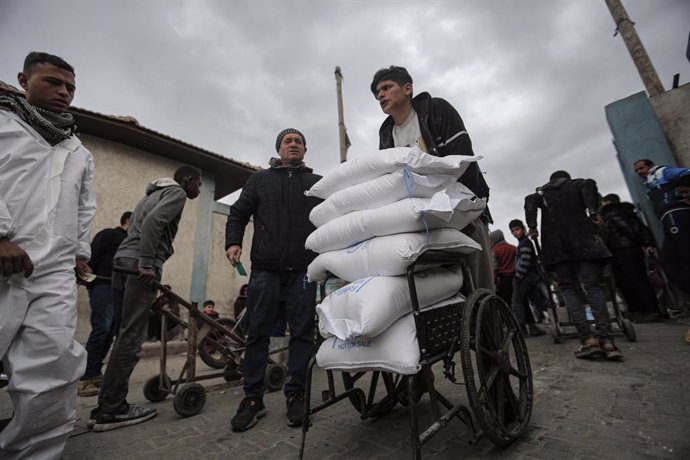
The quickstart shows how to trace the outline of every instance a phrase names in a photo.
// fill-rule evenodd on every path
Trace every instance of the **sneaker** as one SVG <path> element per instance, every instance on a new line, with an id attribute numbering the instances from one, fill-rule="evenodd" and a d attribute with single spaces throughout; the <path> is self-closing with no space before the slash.
<path id="1" fill-rule="evenodd" d="M 619 349 L 611 342 L 603 342 L 601 347 L 605 354 L 606 360 L 622 360 L 623 356 Z"/>
<path id="2" fill-rule="evenodd" d="M 266 413 L 266 409 L 263 402 L 262 398 L 245 397 L 240 404 L 236 414 L 231 421 L 231 426 L 234 431 L 244 431 L 252 427 L 257 423 L 259 418 L 263 417 Z"/>
<path id="3" fill-rule="evenodd" d="M 286 403 L 287 408 L 287 412 L 288 426 L 295 427 L 299 427 L 303 425 L 304 418 L 305 414 L 304 405 L 304 398 L 303 394 L 300 393 L 296 394 L 288 395 Z"/>
<path id="4" fill-rule="evenodd" d="M 97 396 L 99 392 L 99 387 L 95 384 L 94 379 L 85 379 L 79 381 L 78 388 L 78 396 L 83 397 Z"/>
<path id="5" fill-rule="evenodd" d="M 86 424 L 86 428 L 93 429 L 94 425 L 95 425 L 97 416 L 100 412 L 100 408 L 98 405 L 96 408 L 92 409 L 90 413 L 89 418 Z"/>
<path id="6" fill-rule="evenodd" d="M 109 414 L 101 411 L 96 414 L 95 421 L 93 428 L 93 432 L 102 432 L 112 430 L 123 427 L 138 424 L 157 416 L 157 410 L 152 408 L 130 405 L 125 403 L 120 411 L 113 414 Z"/>

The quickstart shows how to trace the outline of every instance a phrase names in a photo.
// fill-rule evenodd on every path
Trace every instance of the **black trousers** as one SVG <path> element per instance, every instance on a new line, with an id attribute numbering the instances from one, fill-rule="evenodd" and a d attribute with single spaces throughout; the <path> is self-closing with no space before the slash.
<path id="1" fill-rule="evenodd" d="M 659 307 L 657 299 L 647 273 L 644 258 L 644 254 L 640 248 L 633 248 L 629 250 L 613 252 L 613 257 L 611 263 L 617 286 L 621 293 L 631 313 L 659 313 Z"/>

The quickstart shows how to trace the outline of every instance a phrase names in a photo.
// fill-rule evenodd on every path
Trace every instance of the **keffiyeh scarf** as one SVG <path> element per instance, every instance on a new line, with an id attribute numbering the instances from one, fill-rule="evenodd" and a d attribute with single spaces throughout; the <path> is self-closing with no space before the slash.
<path id="1" fill-rule="evenodd" d="M 3 93 L 0 97 L 0 107 L 15 113 L 23 120 L 39 133 L 49 144 L 55 145 L 67 139 L 73 134 L 74 128 L 74 122 L 72 114 L 68 113 L 58 113 L 46 110 L 28 103 L 23 97 Z"/>

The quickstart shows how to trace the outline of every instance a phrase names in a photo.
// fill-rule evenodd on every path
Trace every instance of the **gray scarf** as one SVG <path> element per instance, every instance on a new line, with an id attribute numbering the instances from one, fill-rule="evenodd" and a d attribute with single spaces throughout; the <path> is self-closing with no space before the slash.
<path id="1" fill-rule="evenodd" d="M 67 112 L 61 113 L 52 112 L 30 104 L 22 97 L 10 94 L 0 95 L 0 107 L 16 113 L 19 117 L 27 123 L 41 135 L 50 145 L 55 145 L 71 137 L 74 131 L 74 122 L 72 114 Z"/>

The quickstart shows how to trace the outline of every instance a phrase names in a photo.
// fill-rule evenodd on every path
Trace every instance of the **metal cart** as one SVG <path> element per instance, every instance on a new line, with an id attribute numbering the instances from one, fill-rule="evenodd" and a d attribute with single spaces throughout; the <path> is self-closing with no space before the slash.
<path id="1" fill-rule="evenodd" d="M 189 321 L 185 321 L 182 317 L 174 312 L 168 304 L 157 311 L 162 315 L 161 322 L 160 366 L 158 375 L 151 377 L 144 385 L 143 392 L 146 399 L 152 402 L 162 401 L 170 394 L 174 395 L 173 405 L 176 412 L 181 416 L 186 417 L 198 414 L 206 403 L 206 388 L 197 382 L 221 377 L 229 382 L 241 379 L 240 364 L 246 343 L 244 335 L 233 326 L 235 322 L 231 319 L 215 320 L 199 310 L 197 302 L 189 302 L 155 280 L 154 286 L 166 295 L 172 302 L 189 310 Z M 167 321 L 173 321 L 187 330 L 187 350 L 185 363 L 177 379 L 171 379 L 167 372 Z M 196 371 L 196 360 L 199 345 L 203 340 L 203 346 L 212 348 L 225 362 L 224 369 L 220 372 L 198 375 Z M 286 378 L 285 368 L 272 361 L 266 371 L 267 388 L 281 388 Z M 137 270 L 114 266 L 113 270 L 135 276 L 139 275 Z M 271 354 L 282 352 L 286 348 L 271 350 Z M 200 329 L 197 324 L 197 318 L 202 324 Z"/>

